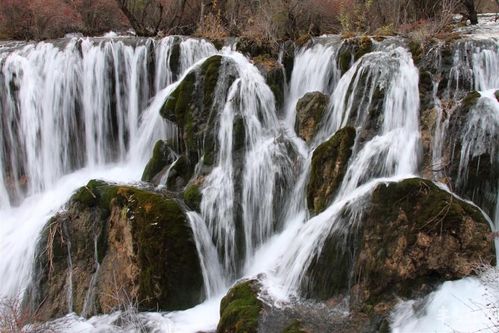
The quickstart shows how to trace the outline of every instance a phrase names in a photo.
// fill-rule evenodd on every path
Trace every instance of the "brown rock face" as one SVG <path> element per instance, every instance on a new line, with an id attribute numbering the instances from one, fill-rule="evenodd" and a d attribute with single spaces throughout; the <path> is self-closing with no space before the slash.
<path id="1" fill-rule="evenodd" d="M 305 94 L 298 102 L 296 108 L 297 112 L 296 127 L 296 132 L 301 138 L 307 142 L 310 142 L 316 133 L 320 122 L 327 109 L 329 102 L 329 97 L 319 92 L 313 92 Z"/>
<path id="2" fill-rule="evenodd" d="M 87 186 L 77 191 L 68 204 L 67 210 L 53 217 L 46 227 L 39 245 L 37 277 L 29 296 L 31 305 L 37 310 L 40 320 L 46 320 L 62 316 L 71 311 L 83 316 L 88 316 L 115 311 L 132 303 L 142 311 L 155 310 L 183 310 L 201 302 L 203 282 L 199 260 L 192 233 L 185 214 L 174 199 L 165 194 L 124 186 L 111 185 L 98 181 L 91 181 Z"/>
<path id="3" fill-rule="evenodd" d="M 314 152 L 312 160 L 311 174 L 307 189 L 307 198 L 309 210 L 316 214 L 323 211 L 336 193 L 342 181 L 347 169 L 349 159 L 352 153 L 352 148 L 354 144 L 356 135 L 356 130 L 351 127 L 347 127 L 340 130 L 330 139 L 318 147 Z"/>
<path id="4" fill-rule="evenodd" d="M 370 203 L 357 226 L 349 226 L 348 235 L 331 235 L 323 250 L 308 272 L 309 286 L 308 295 L 316 298 L 327 299 L 339 294 L 350 295 L 351 308 L 360 310 L 381 309 L 382 314 L 386 314 L 396 302 L 397 297 L 412 298 L 423 296 L 444 281 L 458 279 L 474 274 L 473 269 L 483 262 L 492 264 L 496 261 L 490 226 L 478 209 L 471 205 L 456 198 L 430 181 L 416 178 L 393 183 L 379 185 L 374 191 Z M 343 245 L 347 236 L 346 247 Z"/>

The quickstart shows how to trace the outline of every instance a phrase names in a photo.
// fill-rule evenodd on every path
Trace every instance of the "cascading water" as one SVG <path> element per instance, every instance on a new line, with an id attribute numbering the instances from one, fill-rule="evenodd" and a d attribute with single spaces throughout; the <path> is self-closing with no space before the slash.
<path id="1" fill-rule="evenodd" d="M 350 229 L 358 223 L 375 187 L 382 183 L 400 180 L 417 174 L 421 162 L 419 74 L 408 51 L 396 43 L 376 46 L 376 51 L 362 56 L 342 77 L 335 60 L 342 41 L 336 37 L 322 37 L 317 44 L 297 51 L 282 123 L 278 119 L 273 95 L 263 76 L 249 60 L 237 52 L 226 50 L 219 53 L 222 57 L 219 81 L 231 82 L 227 89 L 214 89 L 216 159 L 204 181 L 200 213 L 187 212 L 199 256 L 207 302 L 184 312 L 136 314 L 137 319 L 149 329 L 170 332 L 190 332 L 216 329 L 220 297 L 236 279 L 264 274 L 261 278 L 273 296 L 288 301 L 290 295 L 299 297 L 307 267 L 321 252 L 326 239 L 333 234 L 346 240 Z M 0 53 L 1 76 L 0 105 L 2 113 L 0 145 L 0 221 L 0 297 L 21 296 L 30 280 L 36 240 L 47 219 L 58 211 L 74 190 L 92 177 L 123 182 L 137 181 L 156 139 L 170 139 L 179 150 L 177 127 L 159 116 L 159 110 L 178 86 L 174 81 L 200 69 L 204 58 L 217 52 L 211 44 L 200 40 L 171 37 L 159 41 L 141 40 L 132 45 L 126 40 L 70 40 L 62 48 L 45 42 Z M 476 89 L 482 90 L 482 99 L 492 107 L 470 115 L 468 126 L 462 134 L 461 179 L 466 180 L 466 160 L 485 150 L 492 157 L 497 156 L 498 108 L 491 89 L 497 88 L 496 77 L 490 74 L 498 64 L 497 52 L 467 45 L 465 58 Z M 336 195 L 323 212 L 310 219 L 305 194 L 314 150 L 345 126 L 355 127 L 357 136 L 344 178 Z M 299 98 L 312 90 L 331 95 L 331 103 L 314 139 L 308 146 L 294 134 L 295 108 Z M 71 315 L 53 323 L 63 331 L 119 330 L 114 324 L 122 313 L 85 319 Z M 424 321 L 403 325 L 412 303 L 394 313 L 394 326 L 401 331 L 425 327 Z M 244 133 L 243 142 L 235 142 L 235 133 L 242 128 Z M 436 140 L 445 140 L 445 125 L 440 135 L 435 135 Z M 195 176 L 201 172 L 203 161 L 202 155 Z M 456 51 L 455 60 L 463 59 L 461 51 Z M 123 325 L 123 329 L 133 331 L 136 327 Z"/>
<path id="2" fill-rule="evenodd" d="M 148 109 L 144 109 L 156 91 L 147 83 L 161 77 L 155 89 L 162 89 L 172 83 L 171 70 L 167 63 L 161 63 L 162 54 L 169 54 L 170 38 L 161 41 L 145 40 L 134 47 L 121 40 L 71 40 L 59 47 L 48 43 L 33 44 L 13 49 L 7 54 L 1 54 L 0 97 L 0 109 L 2 114 L 0 144 L 0 181 L 0 213 L 2 224 L 0 232 L 0 257 L 0 272 L 3 277 L 0 297 L 22 296 L 29 281 L 37 238 L 45 223 L 67 200 L 75 189 L 93 178 L 127 182 L 138 180 L 155 141 L 161 138 L 176 137 L 176 127 L 162 120 L 158 112 L 172 87 L 160 90 Z M 215 52 L 214 47 L 203 41 L 180 42 L 180 50 L 190 56 L 183 60 L 182 69 Z M 156 71 L 149 72 L 149 63 L 156 55 Z M 108 163 L 121 163 L 117 167 Z"/>

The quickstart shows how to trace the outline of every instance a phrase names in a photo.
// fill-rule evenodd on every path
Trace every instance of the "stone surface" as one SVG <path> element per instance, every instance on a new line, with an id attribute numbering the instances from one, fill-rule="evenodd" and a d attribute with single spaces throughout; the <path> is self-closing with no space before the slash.
<path id="1" fill-rule="evenodd" d="M 325 95 L 320 92 L 312 92 L 305 95 L 297 102 L 296 111 L 297 114 L 296 119 L 296 131 L 299 137 L 308 142 L 312 140 L 317 132 L 318 126 L 327 110 L 329 103 L 329 96 Z"/>
<path id="2" fill-rule="evenodd" d="M 77 191 L 68 203 L 67 210 L 53 217 L 45 229 L 38 247 L 35 286 L 31 295 L 31 302 L 36 308 L 41 319 L 46 320 L 62 316 L 71 311 L 83 316 L 112 312 L 131 303 L 136 304 L 141 311 L 166 311 L 187 309 L 199 303 L 202 299 L 203 280 L 199 260 L 192 233 L 185 214 L 176 200 L 166 194 L 125 186 L 112 185 L 99 181 L 91 181 L 88 185 Z"/>
<path id="3" fill-rule="evenodd" d="M 311 172 L 310 179 L 307 186 L 307 200 L 309 209 L 313 214 L 318 214 L 324 210 L 331 201 L 336 193 L 345 175 L 355 140 L 356 132 L 353 127 L 347 127 L 340 130 L 330 139 L 315 149 L 312 159 Z"/>

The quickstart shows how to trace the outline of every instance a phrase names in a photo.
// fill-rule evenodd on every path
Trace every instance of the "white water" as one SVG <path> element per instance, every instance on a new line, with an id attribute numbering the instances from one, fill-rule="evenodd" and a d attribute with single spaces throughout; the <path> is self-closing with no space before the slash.
<path id="1" fill-rule="evenodd" d="M 285 124 L 281 125 L 277 119 L 273 96 L 263 77 L 250 62 L 238 53 L 226 50 L 223 58 L 236 69 L 238 78 L 233 83 L 218 110 L 218 156 L 213 170 L 206 180 L 200 214 L 188 213 L 200 258 L 208 301 L 190 310 L 170 313 L 133 314 L 133 322 L 118 328 L 115 323 L 121 313 L 85 319 L 71 315 L 55 322 L 56 331 L 82 332 L 100 330 L 135 331 L 144 326 L 159 332 L 191 332 L 213 330 L 218 322 L 220 297 L 235 279 L 265 273 L 264 283 L 272 295 L 282 300 L 297 294 L 306 268 L 331 232 L 344 233 L 358 221 L 371 191 L 380 183 L 399 180 L 417 174 L 420 155 L 418 72 L 407 52 L 399 48 L 382 49 L 362 58 L 339 80 L 335 57 L 337 43 L 332 46 L 317 46 L 299 52 L 291 80 Z M 7 228 L 0 229 L 0 258 L 10 258 L 0 261 L 0 297 L 19 295 L 28 283 L 36 238 L 47 219 L 57 211 L 74 190 L 93 177 L 125 182 L 139 179 L 144 164 L 156 139 L 176 136 L 176 127 L 163 121 L 158 111 L 176 85 L 169 85 L 174 76 L 164 64 L 169 62 L 172 40 L 166 39 L 156 44 L 155 80 L 144 80 L 148 47 L 141 45 L 135 48 L 114 42 L 103 46 L 81 45 L 85 56 L 96 58 L 84 67 L 80 59 L 68 65 L 77 74 L 59 90 L 64 95 L 67 87 L 77 86 L 69 96 L 83 96 L 79 108 L 86 117 L 78 131 L 71 131 L 78 121 L 69 122 L 68 134 L 52 141 L 49 131 L 44 142 L 37 133 L 54 130 L 50 122 L 45 122 L 34 133 L 27 120 L 19 128 L 27 134 L 21 146 L 28 156 L 20 161 L 2 157 L 0 165 L 14 171 L 14 180 L 23 176 L 15 172 L 32 160 L 39 163 L 30 173 L 28 189 L 41 193 L 29 196 L 18 208 L 11 208 L 7 199 L 12 187 L 1 174 L 0 195 L 4 208 L 0 212 L 0 221 L 7 220 Z M 304 93 L 317 90 L 333 96 L 330 110 L 313 144 L 314 148 L 346 125 L 354 126 L 359 133 L 364 127 L 377 87 L 384 90 L 383 111 L 375 132 L 365 143 L 357 140 L 347 173 L 337 196 L 324 212 L 309 220 L 304 196 L 312 151 L 290 133 L 294 123 L 296 102 Z M 110 83 L 98 75 L 107 66 L 103 59 L 110 55 L 129 59 L 107 69 L 125 73 L 113 89 L 127 93 L 116 98 L 116 107 L 120 109 L 117 133 L 106 126 L 111 112 L 105 99 Z M 426 307 L 427 315 L 417 317 L 405 304 L 394 316 L 395 326 L 402 332 L 430 328 L 439 303 L 431 303 Z M 37 109 L 38 87 L 49 85 L 42 74 L 35 85 L 27 79 L 26 95 L 22 95 L 21 113 L 27 116 L 51 114 L 48 110 L 68 110 L 57 103 L 46 109 Z M 215 52 L 210 44 L 188 40 L 182 43 L 181 70 L 196 70 L 188 68 L 202 57 Z M 235 117 L 243 117 L 246 135 L 242 174 L 236 179 L 233 134 Z M 456 291 L 478 295 L 483 285 L 465 280 L 443 286 L 434 299 L 447 302 Z M 22 64 L 22 72 L 39 70 L 45 53 L 30 68 L 23 58 L 37 53 L 43 45 L 14 53 Z M 72 150 L 51 155 L 53 146 L 68 147 L 73 141 L 71 134 L 84 132 L 86 137 Z M 467 311 L 466 307 L 452 301 L 450 322 Z M 69 44 L 65 51 L 57 53 L 51 45 L 46 47 L 58 57 L 67 52 L 73 57 L 77 49 L 76 44 Z M 48 163 L 45 167 L 37 151 L 48 142 Z M 3 140 L 18 140 L 9 128 L 2 128 Z M 24 196 L 21 181 L 14 184 L 18 197 Z M 110 156 L 121 165 L 112 170 L 107 164 Z M 37 172 L 45 170 L 53 177 L 50 182 Z M 10 78 L 15 71 L 4 66 L 4 76 Z M 117 53 L 101 50 L 112 47 L 126 49 Z M 70 108 L 68 119 L 75 118 L 77 107 Z M 7 106 L 13 115 L 15 107 L 10 97 Z M 293 160 L 289 153 L 288 146 L 293 147 L 297 156 Z M 272 205 L 278 201 L 285 201 L 280 211 Z M 361 85 L 361 73 L 367 74 L 367 84 Z M 39 180 L 42 184 L 33 188 L 31 177 Z M 290 192 L 280 197 L 277 190 L 283 188 Z M 17 156 L 11 151 L 2 151 L 2 156 Z M 89 167 L 75 172 L 71 171 L 82 166 Z M 355 96 L 363 96 L 361 101 L 354 101 Z M 144 86 L 154 81 L 154 88 Z M 110 155 L 109 147 L 118 149 Z M 91 106 L 102 109 L 97 113 Z M 96 131 L 88 134 L 87 127 Z M 238 186 L 241 198 L 236 197 Z M 240 199 L 240 210 L 235 204 Z M 61 68 L 54 64 L 51 70 Z M 442 325 L 442 331 L 451 331 Z M 22 78 L 19 70 L 16 79 Z"/>

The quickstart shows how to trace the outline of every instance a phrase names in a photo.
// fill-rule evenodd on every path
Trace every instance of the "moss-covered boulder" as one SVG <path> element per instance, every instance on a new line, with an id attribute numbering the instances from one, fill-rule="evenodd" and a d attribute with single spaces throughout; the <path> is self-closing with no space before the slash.
<path id="1" fill-rule="evenodd" d="M 352 308 L 369 314 L 373 311 L 378 315 L 387 315 L 399 298 L 411 299 L 424 296 L 444 281 L 459 279 L 474 274 L 474 268 L 483 263 L 495 264 L 495 256 L 491 227 L 478 208 L 461 200 L 427 180 L 415 178 L 394 183 L 380 184 L 374 189 L 370 201 L 358 222 L 354 223 L 348 218 L 340 222 L 345 224 L 341 234 L 331 234 L 319 256 L 315 258 L 313 266 L 307 271 L 307 279 L 318 283 L 308 283 L 306 294 L 311 297 L 325 299 L 341 295 L 349 295 Z"/>
<path id="2" fill-rule="evenodd" d="M 230 289 L 226 296 L 222 299 L 220 307 L 220 320 L 217 329 L 217 333 L 257 333 L 260 314 L 263 308 L 263 303 L 258 297 L 261 287 L 257 280 L 241 281 Z"/>
<path id="3" fill-rule="evenodd" d="M 209 58 L 196 69 L 187 74 L 168 98 L 160 111 L 162 116 L 178 125 L 180 132 L 181 149 L 186 155 L 188 161 L 191 165 L 191 169 L 200 160 L 200 155 L 206 151 L 213 151 L 215 147 L 215 140 L 216 136 L 215 125 L 219 103 L 225 102 L 224 98 L 215 98 L 219 96 L 225 96 L 236 75 L 231 69 L 231 61 L 221 56 L 217 55 Z"/>
<path id="4" fill-rule="evenodd" d="M 177 158 L 177 154 L 175 152 L 170 146 L 168 142 L 163 140 L 159 140 L 155 145 L 153 150 L 153 154 L 151 158 L 145 168 L 142 177 L 142 181 L 151 182 L 158 184 L 161 177 L 167 170 L 170 165 L 175 162 Z"/>
<path id="5" fill-rule="evenodd" d="M 364 55 L 373 51 L 373 42 L 371 38 L 367 36 L 362 36 L 360 37 L 356 37 L 345 39 L 342 44 L 338 52 L 337 63 L 338 68 L 341 70 L 342 74 L 346 73 L 354 63 L 358 60 Z"/>
<path id="6" fill-rule="evenodd" d="M 166 194 L 125 186 L 113 185 L 98 181 L 91 181 L 88 185 L 77 191 L 67 205 L 67 210 L 54 216 L 45 228 L 38 246 L 36 276 L 33 290 L 30 294 L 30 301 L 42 320 L 59 317 L 71 311 L 83 316 L 112 312 L 131 303 L 136 304 L 141 311 L 157 311 L 182 310 L 198 304 L 202 299 L 203 280 L 197 251 L 187 217 L 175 199 Z"/>
<path id="7" fill-rule="evenodd" d="M 324 210 L 331 201 L 336 193 L 345 175 L 348 166 L 348 162 L 352 153 L 352 148 L 354 144 L 356 135 L 356 130 L 351 127 L 347 127 L 340 130 L 330 139 L 318 147 L 313 153 L 310 178 L 307 188 L 307 200 L 309 209 L 313 214 L 318 214 Z"/>
<path id="8" fill-rule="evenodd" d="M 299 137 L 300 137 L 307 142 L 311 141 L 317 132 L 318 126 L 327 110 L 329 102 L 329 96 L 326 95 L 320 92 L 313 92 L 305 94 L 297 103 L 296 110 L 296 122 L 295 129 Z"/>

